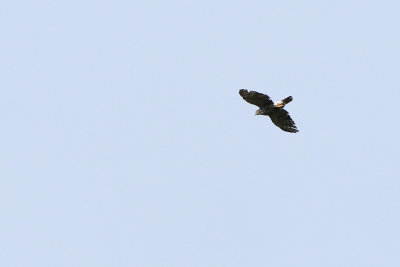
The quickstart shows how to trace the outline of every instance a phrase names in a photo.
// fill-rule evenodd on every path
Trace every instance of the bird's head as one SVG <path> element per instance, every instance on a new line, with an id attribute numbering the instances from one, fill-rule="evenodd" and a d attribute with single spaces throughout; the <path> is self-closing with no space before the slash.
<path id="1" fill-rule="evenodd" d="M 255 113 L 255 115 L 262 115 L 263 113 L 261 109 L 258 109 Z"/>

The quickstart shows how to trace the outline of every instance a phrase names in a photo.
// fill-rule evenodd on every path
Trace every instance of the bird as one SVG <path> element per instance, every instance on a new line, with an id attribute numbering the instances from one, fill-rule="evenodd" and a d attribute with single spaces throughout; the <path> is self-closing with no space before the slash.
<path id="1" fill-rule="evenodd" d="M 274 103 L 268 95 L 264 94 L 254 91 L 250 91 L 250 92 L 246 89 L 240 89 L 239 93 L 245 101 L 251 104 L 258 106 L 259 108 L 255 113 L 255 115 L 262 115 L 269 116 L 272 122 L 278 127 L 284 131 L 294 133 L 299 132 L 294 122 L 287 111 L 283 107 L 294 99 L 292 96 L 287 97 L 280 101 Z"/>

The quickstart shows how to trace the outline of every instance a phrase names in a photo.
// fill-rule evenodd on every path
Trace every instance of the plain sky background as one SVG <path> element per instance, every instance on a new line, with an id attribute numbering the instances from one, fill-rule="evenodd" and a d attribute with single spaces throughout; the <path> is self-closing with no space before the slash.
<path id="1" fill-rule="evenodd" d="M 400 96 L 400 4 L 396 1 L 79 1 L 6 1 L 0 3 L 0 139 L 0 265 L 16 267 L 93 266 L 175 267 L 266 266 L 277 267 L 400 266 L 399 100 Z M 287 107 L 300 131 L 297 135 L 281 131 L 266 117 L 254 116 L 256 107 L 245 102 L 238 94 L 240 87 L 267 93 L 275 101 L 291 95 L 295 98 Z"/>

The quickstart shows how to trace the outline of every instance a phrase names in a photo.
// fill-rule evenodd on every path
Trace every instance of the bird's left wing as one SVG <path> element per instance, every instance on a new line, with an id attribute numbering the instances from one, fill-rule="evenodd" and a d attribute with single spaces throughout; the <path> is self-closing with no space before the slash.
<path id="1" fill-rule="evenodd" d="M 295 133 L 298 132 L 297 128 L 294 122 L 287 111 L 283 109 L 279 109 L 278 111 L 270 115 L 270 117 L 273 123 L 284 131 L 289 132 Z"/>
<path id="2" fill-rule="evenodd" d="M 254 91 L 249 91 L 245 89 L 241 89 L 239 92 L 239 93 L 243 98 L 243 99 L 249 103 L 257 106 L 261 108 L 266 105 L 274 104 L 273 103 L 273 101 L 268 97 L 270 96 Z"/>

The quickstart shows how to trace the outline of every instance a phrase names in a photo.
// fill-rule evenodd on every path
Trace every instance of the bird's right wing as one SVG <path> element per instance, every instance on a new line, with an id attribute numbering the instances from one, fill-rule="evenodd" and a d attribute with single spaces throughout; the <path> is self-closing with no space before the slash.
<path id="1" fill-rule="evenodd" d="M 270 117 L 273 123 L 284 131 L 289 132 L 295 133 L 298 132 L 297 128 L 294 122 L 287 111 L 283 109 L 279 109 L 278 111 L 270 115 Z"/>
<path id="2" fill-rule="evenodd" d="M 249 103 L 257 106 L 261 108 L 262 106 L 273 104 L 273 102 L 269 97 L 268 95 L 262 94 L 255 91 L 249 91 L 245 89 L 241 89 L 239 92 L 239 93 L 243 98 L 243 99 Z"/>

